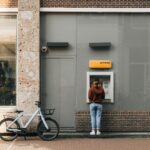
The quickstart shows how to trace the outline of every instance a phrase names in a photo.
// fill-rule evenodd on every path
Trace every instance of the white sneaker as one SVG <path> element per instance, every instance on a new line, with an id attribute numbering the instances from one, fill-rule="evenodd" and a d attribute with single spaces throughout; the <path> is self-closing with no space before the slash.
<path id="1" fill-rule="evenodd" d="M 91 131 L 90 134 L 91 135 L 95 135 L 95 131 Z"/>
<path id="2" fill-rule="evenodd" d="M 98 131 L 97 130 L 96 135 L 101 135 L 101 133 L 102 132 Z"/>

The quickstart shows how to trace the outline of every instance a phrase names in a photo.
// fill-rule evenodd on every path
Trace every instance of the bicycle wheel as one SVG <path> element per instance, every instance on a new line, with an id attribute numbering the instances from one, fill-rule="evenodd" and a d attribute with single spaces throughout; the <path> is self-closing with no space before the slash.
<path id="1" fill-rule="evenodd" d="M 5 141 L 12 141 L 17 138 L 18 133 L 17 132 L 9 131 L 7 129 L 8 125 L 10 125 L 10 123 L 11 123 L 15 120 L 12 118 L 7 118 L 3 119 L 0 123 L 0 138 Z M 9 129 L 13 129 L 20 128 L 19 123 L 18 122 L 14 122 L 11 126 L 10 128 L 9 126 Z"/>
<path id="2" fill-rule="evenodd" d="M 54 120 L 50 118 L 45 118 L 45 120 L 49 128 L 48 131 L 44 125 L 42 120 L 40 121 L 37 128 L 37 132 L 40 138 L 46 141 L 49 141 L 54 139 L 58 136 L 59 132 L 59 127 L 58 123 Z"/>

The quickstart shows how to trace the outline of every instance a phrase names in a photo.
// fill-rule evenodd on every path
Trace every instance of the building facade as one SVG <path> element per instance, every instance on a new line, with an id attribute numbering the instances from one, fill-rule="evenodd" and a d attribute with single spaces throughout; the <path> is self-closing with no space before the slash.
<path id="1" fill-rule="evenodd" d="M 103 104 L 102 131 L 149 131 L 150 127 L 150 101 L 150 47 L 149 43 L 150 37 L 150 29 L 149 12 L 150 2 L 146 0 L 140 0 L 136 1 L 132 0 L 104 0 L 94 0 L 90 1 L 84 0 L 75 1 L 67 0 L 57 0 L 53 1 L 41 0 L 0 0 L 0 15 L 1 29 L 0 48 L 1 68 L 0 75 L 1 79 L 0 96 L 0 108 L 1 117 L 6 114 L 13 115 L 16 108 L 21 109 L 27 112 L 31 112 L 36 108 L 34 102 L 41 100 L 42 108 L 55 108 L 56 110 L 53 117 L 58 121 L 62 131 L 74 131 L 79 132 L 84 131 L 86 132 L 90 130 L 90 124 L 89 109 L 87 97 L 87 93 L 91 79 L 97 78 L 102 81 L 107 94 Z M 90 60 L 93 64 L 94 61 L 106 63 L 112 63 L 111 67 L 91 67 Z"/>

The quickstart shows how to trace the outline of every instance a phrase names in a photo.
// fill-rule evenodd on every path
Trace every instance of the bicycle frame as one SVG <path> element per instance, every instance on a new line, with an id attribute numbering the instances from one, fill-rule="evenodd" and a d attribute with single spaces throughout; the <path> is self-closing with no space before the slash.
<path id="1" fill-rule="evenodd" d="M 10 129 L 10 128 L 17 120 L 20 124 L 22 129 L 23 127 L 25 130 L 36 116 L 39 116 L 43 122 L 45 127 L 46 127 L 47 131 L 49 129 L 47 124 L 45 120 L 43 114 L 42 116 L 41 109 L 39 108 L 32 114 L 26 114 L 23 112 L 19 114 L 17 114 L 17 116 L 12 123 L 8 125 L 7 130 L 17 132 L 18 131 L 22 131 L 19 129 Z M 22 117 L 24 117 L 25 116 L 31 116 L 25 125 L 24 125 L 22 121 Z"/>

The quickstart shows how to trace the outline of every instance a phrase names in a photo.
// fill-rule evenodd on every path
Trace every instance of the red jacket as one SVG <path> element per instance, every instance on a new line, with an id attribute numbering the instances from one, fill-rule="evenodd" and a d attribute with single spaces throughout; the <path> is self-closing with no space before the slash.
<path id="1" fill-rule="evenodd" d="M 97 87 L 99 88 L 92 87 L 89 89 L 88 96 L 90 103 L 94 102 L 97 103 L 101 103 L 102 101 L 105 97 L 105 93 L 103 87 Z"/>

